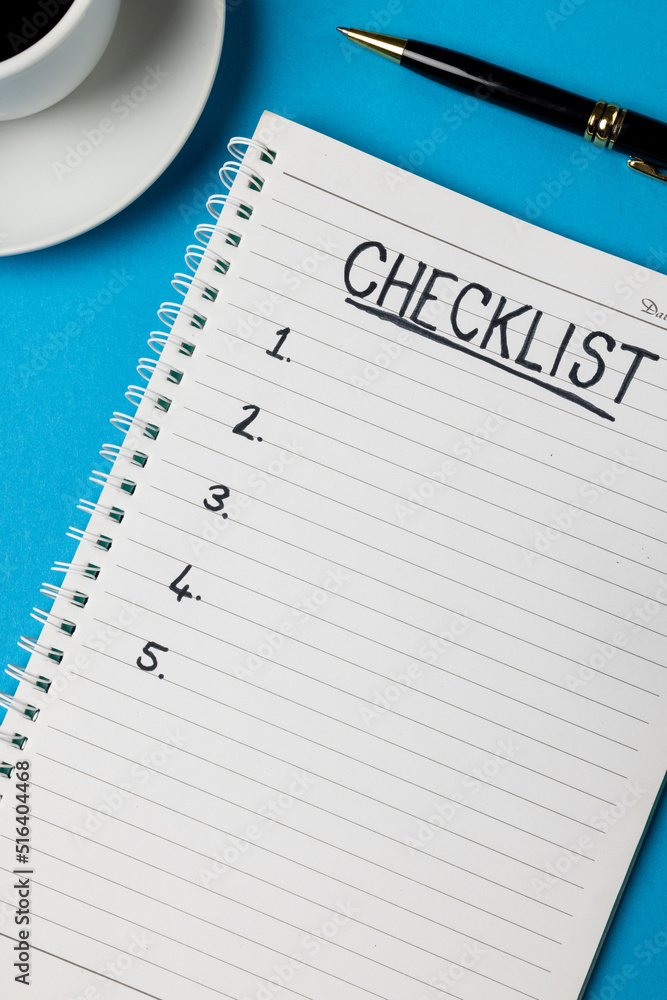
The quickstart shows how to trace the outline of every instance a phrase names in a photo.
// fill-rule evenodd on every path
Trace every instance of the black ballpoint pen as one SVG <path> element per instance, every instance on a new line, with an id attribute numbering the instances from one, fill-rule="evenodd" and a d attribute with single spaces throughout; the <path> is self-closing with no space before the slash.
<path id="1" fill-rule="evenodd" d="M 667 168 L 667 124 L 603 100 L 596 101 L 538 81 L 479 59 L 428 43 L 352 29 L 338 28 L 349 39 L 401 65 L 459 90 L 544 121 L 580 135 L 601 148 L 614 149 L 630 156 L 628 164 L 631 168 L 662 181 L 667 181 L 667 175 L 660 170 Z"/>

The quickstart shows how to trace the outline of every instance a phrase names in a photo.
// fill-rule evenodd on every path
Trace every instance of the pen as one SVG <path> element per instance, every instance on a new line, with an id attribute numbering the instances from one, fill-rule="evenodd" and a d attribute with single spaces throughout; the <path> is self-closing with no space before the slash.
<path id="1" fill-rule="evenodd" d="M 631 155 L 628 164 L 632 169 L 662 181 L 667 181 L 667 175 L 659 168 L 667 168 L 667 124 L 603 100 L 595 101 L 500 67 L 485 61 L 428 43 L 369 32 L 339 27 L 339 31 L 351 40 L 403 66 L 462 91 L 563 128 L 582 136 L 599 147 L 613 149 Z"/>

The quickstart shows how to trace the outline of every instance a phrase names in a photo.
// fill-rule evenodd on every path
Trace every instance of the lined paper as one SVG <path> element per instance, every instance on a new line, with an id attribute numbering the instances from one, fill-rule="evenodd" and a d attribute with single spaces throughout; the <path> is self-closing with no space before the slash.
<path id="1" fill-rule="evenodd" d="M 664 330 L 641 312 L 641 294 L 666 297 L 666 279 L 644 272 L 632 293 L 627 264 L 528 226 L 267 113 L 256 135 L 278 154 L 270 165 L 251 147 L 244 164 L 266 180 L 258 193 L 240 172 L 231 195 L 255 209 L 246 221 L 229 202 L 208 247 L 232 264 L 224 275 L 205 257 L 197 278 L 220 293 L 213 304 L 193 286 L 185 305 L 207 322 L 201 331 L 182 313 L 148 390 L 173 402 L 165 414 L 146 396 L 126 444 L 149 455 L 143 470 L 121 455 L 112 473 L 138 484 L 132 497 L 105 486 L 100 503 L 124 507 L 122 526 L 94 513 L 89 528 L 114 537 L 108 554 L 84 541 L 74 562 L 102 567 L 95 583 L 70 573 L 64 584 L 91 594 L 83 611 L 59 598 L 53 612 L 78 624 L 72 641 L 48 624 L 40 641 L 66 651 L 60 669 L 35 656 L 29 670 L 57 677 L 21 758 L 31 764 L 31 974 L 36 996 L 231 1000 L 406 1000 L 577 1000 L 661 786 L 667 755 L 664 721 L 667 576 L 660 574 L 666 552 Z M 11 972 L 16 894 L 11 782 L 6 782 L 2 823 L 0 961 L 10 997 L 23 995 Z M 141 420 L 160 426 L 156 441 L 141 436 Z M 224 242 L 228 229 L 243 234 L 238 248 Z M 10 712 L 2 732 L 20 725 Z"/>

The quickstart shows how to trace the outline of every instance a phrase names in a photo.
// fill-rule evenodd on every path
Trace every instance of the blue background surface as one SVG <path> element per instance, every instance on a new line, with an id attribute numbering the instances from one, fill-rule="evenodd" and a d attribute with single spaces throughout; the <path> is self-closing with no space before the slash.
<path id="1" fill-rule="evenodd" d="M 602 97 L 656 117 L 666 118 L 667 4 L 646 0 L 409 0 L 227 0 L 227 28 L 220 70 L 207 106 L 184 150 L 147 193 L 109 222 L 61 246 L 0 261 L 0 344 L 2 349 L 4 398 L 0 419 L 0 662 L 24 663 L 28 657 L 14 643 L 20 634 L 37 634 L 29 609 L 48 604 L 38 591 L 54 560 L 71 558 L 76 544 L 64 536 L 69 524 L 85 525 L 85 516 L 74 510 L 79 497 L 96 498 L 89 470 L 106 467 L 97 454 L 103 442 L 120 440 L 107 421 L 113 410 L 126 411 L 125 386 L 138 380 L 135 369 L 161 301 L 175 298 L 169 278 L 183 267 L 183 252 L 197 223 L 204 220 L 206 200 L 231 135 L 251 135 L 262 110 L 268 108 L 499 209 L 631 261 L 667 273 L 667 186 L 633 174 L 620 155 L 599 153 L 576 137 L 445 89 L 352 46 L 333 29 L 339 24 L 418 38 L 459 49 L 597 99 Z M 586 1000 L 663 1000 L 667 994 L 667 802 L 657 812 L 586 995 Z M 71 320 L 80 326 L 79 335 L 63 334 Z M 0 687 L 11 691 L 11 682 L 4 676 Z"/>

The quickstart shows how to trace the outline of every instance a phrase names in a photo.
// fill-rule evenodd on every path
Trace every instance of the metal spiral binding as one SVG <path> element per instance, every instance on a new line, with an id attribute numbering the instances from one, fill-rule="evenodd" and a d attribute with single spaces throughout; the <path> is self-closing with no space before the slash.
<path id="1" fill-rule="evenodd" d="M 77 505 L 77 509 L 81 510 L 91 515 L 95 513 L 104 515 L 117 523 L 121 523 L 125 515 L 124 511 L 117 507 L 104 505 L 87 500 L 81 499 Z"/>
<path id="2" fill-rule="evenodd" d="M 131 480 L 109 473 L 105 473 L 98 470 L 93 470 L 93 474 L 89 477 L 91 481 L 103 487 L 108 485 L 114 487 L 120 491 L 129 494 L 130 496 L 134 494 L 137 484 Z"/>
<path id="3" fill-rule="evenodd" d="M 221 182 L 230 190 L 234 182 L 239 175 L 243 175 L 247 178 L 250 189 L 256 192 L 261 192 L 265 182 L 265 178 L 259 172 L 252 170 L 235 160 L 231 161 L 227 161 L 220 169 L 219 174 Z"/>
<path id="4" fill-rule="evenodd" d="M 225 274 L 229 267 L 229 262 L 213 251 L 206 246 L 193 244 L 188 247 L 184 258 L 186 265 L 193 273 L 197 271 L 203 259 L 210 260 L 213 264 L 215 271 Z M 239 245 L 241 236 L 230 229 L 226 235 L 239 240 L 233 245 Z M 226 242 L 230 242 L 229 238 Z"/>
<path id="5" fill-rule="evenodd" d="M 232 263 L 215 248 L 214 243 L 223 240 L 225 245 L 238 248 L 243 234 L 231 228 L 203 223 L 196 227 L 194 235 L 198 243 L 186 247 L 185 263 L 191 274 L 176 273 L 171 284 L 184 301 L 162 303 L 157 313 L 166 330 L 151 333 L 148 344 L 158 358 L 140 358 L 137 371 L 148 384 L 157 376 L 163 382 L 178 386 L 187 374 L 161 358 L 167 347 L 188 359 L 196 351 L 196 333 L 204 328 L 208 319 L 205 303 L 215 301 L 220 289 L 200 271 L 203 264 L 224 277 Z M 115 470 L 118 461 L 144 468 L 150 456 L 134 445 L 141 438 L 156 440 L 160 432 L 160 421 L 171 407 L 172 399 L 155 387 L 130 385 L 125 396 L 136 409 L 152 407 L 158 415 L 155 421 L 116 412 L 111 419 L 112 425 L 126 436 L 122 445 L 104 444 L 100 454 L 114 465 L 110 473 L 93 470 L 90 480 L 103 487 L 111 488 L 128 498 L 135 494 L 138 484 Z M 261 192 L 266 180 L 261 173 L 243 163 L 245 149 L 253 148 L 259 152 L 261 161 L 272 165 L 277 154 L 256 140 L 234 137 L 227 146 L 234 159 L 225 163 L 220 171 L 220 178 L 227 191 L 209 198 L 206 209 L 217 220 L 225 208 L 233 210 L 240 221 L 248 221 L 255 210 L 250 201 L 229 194 L 238 176 L 245 178 L 249 191 Z M 73 608 L 84 609 L 91 596 L 76 587 L 43 583 L 41 593 L 54 601 L 65 601 Z M 22 636 L 18 644 L 22 650 L 59 665 L 67 654 L 45 639 Z M 32 615 L 44 628 L 49 627 L 65 639 L 71 638 L 77 627 L 76 623 L 57 613 L 33 607 Z M 95 583 L 103 567 L 87 561 L 55 563 L 51 571 Z M 11 678 L 44 694 L 48 693 L 52 683 L 50 677 L 28 671 L 26 667 L 9 664 L 5 672 Z M 111 537 L 93 529 L 70 527 L 67 536 L 100 550 L 102 561 L 114 542 Z M 125 517 L 125 510 L 114 503 L 81 500 L 77 508 L 91 516 L 97 515 L 119 524 Z M 40 706 L 0 692 L 0 706 L 19 712 L 25 720 L 35 721 L 40 714 Z M 22 752 L 29 737 L 0 730 L 0 741 Z M 0 777 L 10 778 L 16 765 L 0 760 Z M 190 329 L 191 341 L 183 332 Z"/>
<path id="6" fill-rule="evenodd" d="M 76 629 L 76 624 L 66 619 L 57 616 L 36 607 L 34 607 L 31 613 L 31 617 L 38 621 L 41 625 L 49 624 L 70 636 L 73 635 Z"/>
<path id="7" fill-rule="evenodd" d="M 61 663 L 64 656 L 64 652 L 56 647 L 48 646 L 30 637 L 22 636 L 18 643 L 20 648 L 32 654 L 36 653 L 41 655 L 57 664 Z"/>
<path id="8" fill-rule="evenodd" d="M 64 574 L 75 574 L 83 576 L 90 580 L 97 580 L 101 568 L 90 563 L 84 564 L 67 563 L 57 561 L 52 568 L 52 572 L 61 572 Z"/>
<path id="9" fill-rule="evenodd" d="M 152 401 L 155 406 L 164 412 L 168 411 L 171 405 L 172 400 L 150 390 L 145 386 L 140 386 L 130 385 L 125 395 L 129 402 L 136 407 L 139 407 L 143 399 L 148 399 Z"/>
<path id="10" fill-rule="evenodd" d="M 17 733 L 12 734 L 0 732 L 0 739 L 16 747 L 20 750 L 22 750 L 27 742 L 27 738 Z"/>
<path id="11" fill-rule="evenodd" d="M 61 598 L 67 600 L 75 606 L 81 608 L 85 607 L 89 599 L 88 595 L 82 593 L 82 592 L 63 587 L 58 587 L 49 583 L 43 583 L 40 593 L 54 600 Z"/>
<path id="12" fill-rule="evenodd" d="M 195 350 L 195 345 L 185 340 L 180 332 L 172 330 L 171 332 L 165 331 L 155 331 L 149 336 L 148 345 L 156 354 L 160 355 L 163 351 L 167 344 L 173 344 L 179 353 L 191 357 Z"/>
<path id="13" fill-rule="evenodd" d="M 25 667 L 19 667 L 10 663 L 4 671 L 7 675 L 19 681 L 26 681 L 32 684 L 38 689 L 46 693 L 50 690 L 51 680 L 45 676 L 28 674 Z"/>
<path id="14" fill-rule="evenodd" d="M 248 149 L 253 148 L 259 152 L 262 160 L 272 165 L 275 162 L 277 155 L 276 151 L 271 149 L 264 144 L 254 139 L 250 139 L 243 137 L 233 137 L 229 142 L 227 147 L 230 154 L 235 157 L 238 161 L 242 161 Z"/>
<path id="15" fill-rule="evenodd" d="M 200 330 L 204 328 L 206 321 L 206 317 L 196 312 L 182 303 L 166 302 L 160 306 L 158 313 L 158 317 L 164 325 L 170 328 L 174 326 L 176 320 L 183 316 L 190 318 L 190 325 L 195 328 Z"/>
<path id="16" fill-rule="evenodd" d="M 141 358 L 137 370 L 138 374 L 148 382 L 150 381 L 156 371 L 160 371 L 165 375 L 168 382 L 178 385 L 183 380 L 184 373 L 175 369 L 163 362 L 159 360 L 147 358 Z"/>
<path id="17" fill-rule="evenodd" d="M 0 693 L 0 706 L 9 709 L 13 709 L 26 717 L 31 721 L 35 721 L 41 709 L 26 702 L 21 701 L 5 693 Z"/>
<path id="18" fill-rule="evenodd" d="M 114 412 L 113 417 L 109 420 L 113 426 L 127 436 L 131 429 L 139 431 L 145 437 L 156 440 L 159 435 L 160 429 L 158 425 L 145 421 L 140 420 L 119 412 Z M 92 505 L 95 510 L 99 510 L 100 504 Z"/>
<path id="19" fill-rule="evenodd" d="M 211 301 L 215 301 L 219 292 L 215 289 L 211 288 L 209 284 L 202 281 L 192 274 L 187 274 L 178 272 L 172 280 L 172 285 L 177 292 L 185 297 L 191 289 L 195 289 L 199 291 L 204 299 Z"/>
<path id="20" fill-rule="evenodd" d="M 209 197 L 206 207 L 210 214 L 217 220 L 220 216 L 221 212 L 225 205 L 232 205 L 236 208 L 238 216 L 245 219 L 249 219 L 252 213 L 251 208 L 238 199 L 229 197 L 229 194 L 216 194 Z M 232 238 L 226 242 L 233 242 L 236 236 L 240 242 L 241 235 L 231 231 L 227 235 Z"/>
<path id="21" fill-rule="evenodd" d="M 99 534 L 86 530 L 70 526 L 66 535 L 80 542 L 84 540 L 97 545 L 107 552 L 112 546 L 112 539 L 108 536 Z"/>
<path id="22" fill-rule="evenodd" d="M 204 248 L 208 248 L 208 244 L 213 234 L 216 230 L 215 225 L 208 223 L 201 223 L 194 229 L 194 236 Z"/>
<path id="23" fill-rule="evenodd" d="M 148 455 L 143 452 L 136 451 L 135 449 L 124 445 L 105 444 L 100 452 L 100 456 L 114 463 L 119 456 L 127 459 L 130 463 L 144 468 L 148 461 Z"/>

